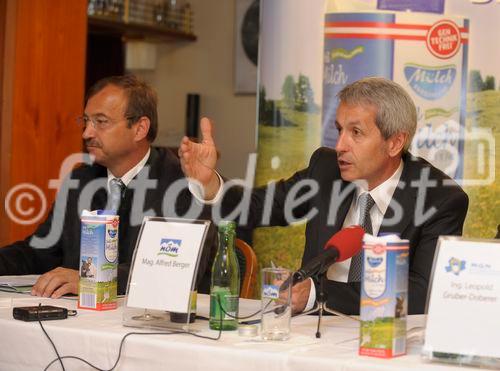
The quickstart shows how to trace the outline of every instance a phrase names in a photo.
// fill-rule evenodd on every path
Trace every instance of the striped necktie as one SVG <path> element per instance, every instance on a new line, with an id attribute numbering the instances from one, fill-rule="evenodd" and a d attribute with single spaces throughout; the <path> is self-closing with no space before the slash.
<path id="1" fill-rule="evenodd" d="M 122 193 L 125 188 L 125 185 L 120 178 L 114 178 L 112 179 L 111 179 L 109 184 L 110 192 L 110 210 L 112 210 L 116 212 L 117 213 L 119 209 L 122 196 Z"/>
<path id="2" fill-rule="evenodd" d="M 369 193 L 365 192 L 359 196 L 360 210 L 360 214 L 359 225 L 364 229 L 365 233 L 372 234 L 372 225 L 370 215 L 370 209 L 374 206 L 375 202 Z M 348 277 L 348 282 L 358 282 L 361 280 L 362 266 L 362 250 L 358 254 L 352 257 Z"/>

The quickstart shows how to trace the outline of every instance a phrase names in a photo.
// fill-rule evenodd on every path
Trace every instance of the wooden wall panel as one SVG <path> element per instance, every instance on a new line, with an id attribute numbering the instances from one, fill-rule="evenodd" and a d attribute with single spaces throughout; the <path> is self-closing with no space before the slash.
<path id="1" fill-rule="evenodd" d="M 3 80 L 4 61 L 5 39 L 5 32 L 6 10 L 7 10 L 6 5 L 6 0 L 0 0 L 0 124 L 1 122 L 2 110 L 2 106 L 1 102 L 3 101 L 3 89 L 1 89 Z M 0 130 L 0 144 L 1 142 L 2 134 L 2 130 Z"/>
<path id="2" fill-rule="evenodd" d="M 12 89 L 6 93 L 11 95 L 12 102 L 11 113 L 11 122 L 2 122 L 2 126 L 10 124 L 10 133 L 9 174 L 2 174 L 1 183 L 7 183 L 9 189 L 22 183 L 30 183 L 42 190 L 50 207 L 56 192 L 48 188 L 48 179 L 58 179 L 62 161 L 70 154 L 81 151 L 81 132 L 75 124 L 75 118 L 83 113 L 86 36 L 87 31 L 86 0 L 7 0 L 8 5 L 15 6 L 14 49 L 3 58 L 12 58 Z M 0 237 L 0 245 L 22 238 L 33 231 L 36 225 L 22 225 L 10 221 Z M 40 201 L 24 198 L 21 203 L 24 211 L 33 207 L 32 216 L 40 210 Z M 2 150 L 2 157 L 7 154 Z"/>
<path id="3" fill-rule="evenodd" d="M 1 64 L 0 81 L 1 98 L 0 103 L 0 201 L 3 201 L 10 187 L 10 168 L 11 148 L 12 108 L 13 76 L 12 77 L 14 62 L 14 44 L 16 7 L 14 2 L 10 0 L 0 0 L 1 13 L 0 20 L 0 36 L 2 43 L 0 51 Z M 0 207 L 0 246 L 6 243 L 10 240 L 9 236 L 11 224 L 7 216 L 3 203 Z"/>

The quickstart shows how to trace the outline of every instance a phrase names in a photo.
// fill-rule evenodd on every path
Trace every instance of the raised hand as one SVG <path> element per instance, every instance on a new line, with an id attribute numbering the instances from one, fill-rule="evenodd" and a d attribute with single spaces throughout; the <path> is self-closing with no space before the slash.
<path id="1" fill-rule="evenodd" d="M 205 194 L 205 199 L 212 199 L 218 191 L 220 185 L 218 177 L 214 170 L 216 165 L 218 154 L 212 135 L 213 129 L 211 121 L 205 117 L 201 119 L 200 125 L 202 137 L 202 143 L 196 143 L 185 137 L 182 140 L 178 151 L 182 169 L 186 177 L 196 180 L 203 186 Z"/>

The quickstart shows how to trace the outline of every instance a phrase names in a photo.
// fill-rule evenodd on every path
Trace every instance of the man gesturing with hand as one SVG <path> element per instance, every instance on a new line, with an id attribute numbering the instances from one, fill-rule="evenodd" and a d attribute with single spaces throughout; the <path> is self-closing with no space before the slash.
<path id="1" fill-rule="evenodd" d="M 302 261 L 303 266 L 320 254 L 329 238 L 341 229 L 353 225 L 362 225 L 366 232 L 376 236 L 380 233 L 395 233 L 410 241 L 410 265 L 408 281 L 408 314 L 424 313 L 429 281 L 437 239 L 441 235 L 461 235 L 468 204 L 467 196 L 458 185 L 445 174 L 423 159 L 412 156 L 408 151 L 417 127 L 417 113 L 415 105 L 408 93 L 399 85 L 385 78 L 371 77 L 356 81 L 344 87 L 338 94 L 339 103 L 334 124 L 338 131 L 338 138 L 335 149 L 320 148 L 313 153 L 307 168 L 297 172 L 287 179 L 276 182 L 264 187 L 247 190 L 240 186 L 224 187 L 223 180 L 215 171 L 217 152 L 213 138 L 213 126 L 207 118 L 201 121 L 202 143 L 195 143 L 183 138 L 179 152 L 182 168 L 186 176 L 197 182 L 197 186 L 190 184 L 190 190 L 199 199 L 213 203 L 220 203 L 221 217 L 226 217 L 243 204 L 249 207 L 239 209 L 238 224 L 251 229 L 260 226 L 284 226 L 306 219 L 305 245 Z M 346 314 L 359 314 L 361 258 L 355 257 L 329 267 L 325 289 L 328 298 L 327 304 L 330 308 Z M 292 296 L 293 308 L 295 312 L 314 306 L 318 284 L 316 278 L 294 286 Z M 246 191 L 251 191 L 250 197 L 244 197 Z"/>

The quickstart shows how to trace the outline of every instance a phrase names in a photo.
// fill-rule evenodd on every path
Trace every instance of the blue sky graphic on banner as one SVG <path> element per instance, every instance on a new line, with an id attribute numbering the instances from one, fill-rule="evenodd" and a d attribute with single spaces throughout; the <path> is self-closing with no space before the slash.
<path id="1" fill-rule="evenodd" d="M 282 85 L 287 75 L 297 76 L 301 73 L 309 77 L 314 92 L 321 92 L 321 73 L 320 62 L 322 44 L 321 35 L 323 13 L 324 15 L 323 1 L 313 0 L 314 6 L 311 6 L 311 1 L 294 1 L 292 7 L 288 0 L 263 1 L 262 10 L 261 35 L 266 35 L 260 39 L 259 66 L 259 84 L 265 87 L 268 99 L 280 99 Z M 322 95 L 316 94 L 318 101 Z"/>

